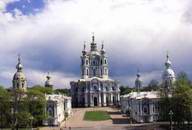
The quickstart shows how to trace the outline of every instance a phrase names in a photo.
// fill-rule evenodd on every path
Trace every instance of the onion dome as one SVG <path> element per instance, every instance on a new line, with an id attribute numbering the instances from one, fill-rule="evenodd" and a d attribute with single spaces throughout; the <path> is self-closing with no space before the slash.
<path id="1" fill-rule="evenodd" d="M 18 64 L 16 66 L 17 71 L 14 75 L 13 80 L 19 80 L 17 79 L 25 80 L 26 78 L 24 73 L 23 72 L 23 65 L 21 63 L 21 58 L 19 54 L 18 59 Z"/>
<path id="2" fill-rule="evenodd" d="M 172 64 L 169 58 L 169 56 L 167 53 L 167 59 L 165 63 L 165 68 L 167 69 L 164 70 L 162 78 L 165 80 L 170 79 L 175 79 L 175 73 L 171 67 Z"/>
<path id="3" fill-rule="evenodd" d="M 51 78 L 51 77 L 48 72 L 48 75 L 46 77 L 47 80 L 45 82 L 45 87 L 52 87 L 54 85 L 52 85 L 50 80 Z"/>
<path id="4" fill-rule="evenodd" d="M 140 77 L 141 77 L 141 75 L 139 71 L 139 69 L 136 76 L 137 76 L 137 77 L 135 81 L 135 87 L 139 90 L 140 89 L 142 85 L 142 81 Z"/>

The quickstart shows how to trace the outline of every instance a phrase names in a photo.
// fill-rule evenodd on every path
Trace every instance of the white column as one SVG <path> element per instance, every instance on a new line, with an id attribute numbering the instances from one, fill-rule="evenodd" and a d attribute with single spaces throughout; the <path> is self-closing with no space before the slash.
<path id="1" fill-rule="evenodd" d="M 98 101 L 99 99 L 98 106 L 101 106 L 101 93 L 99 91 L 98 96 L 99 98 Z"/>
<path id="2" fill-rule="evenodd" d="M 111 92 L 110 97 L 110 105 L 113 105 L 113 94 Z"/>
<path id="3" fill-rule="evenodd" d="M 103 106 L 106 106 L 106 93 L 104 91 L 103 96 Z"/>
<path id="4" fill-rule="evenodd" d="M 89 106 L 88 105 L 88 96 L 87 92 L 84 94 L 85 98 L 84 96 L 85 100 L 85 107 Z"/>
<path id="5" fill-rule="evenodd" d="M 117 104 L 120 105 L 120 93 L 117 93 Z"/>
<path id="6" fill-rule="evenodd" d="M 58 121 L 57 108 L 58 103 L 56 102 L 55 101 L 54 108 L 54 124 L 52 125 L 58 125 Z"/>
<path id="7" fill-rule="evenodd" d="M 94 106 L 93 101 L 93 96 L 91 92 L 90 95 L 90 106 L 93 107 Z"/>

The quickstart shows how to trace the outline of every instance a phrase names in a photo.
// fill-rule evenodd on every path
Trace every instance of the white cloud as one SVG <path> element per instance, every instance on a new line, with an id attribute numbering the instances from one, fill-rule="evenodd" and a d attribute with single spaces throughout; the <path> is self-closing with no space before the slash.
<path id="1" fill-rule="evenodd" d="M 159 81 L 161 82 L 162 71 L 152 71 L 150 72 L 142 72 L 141 75 L 142 85 L 143 87 L 148 85 L 150 81 L 154 79 Z M 115 77 L 116 79 L 123 80 L 124 82 L 120 84 L 122 85 L 126 85 L 124 86 L 128 85 L 130 87 L 135 87 L 136 74 L 134 75 L 126 76 L 124 76 L 120 77 L 122 76 L 116 77 Z"/>
<path id="2" fill-rule="evenodd" d="M 51 79 L 51 81 L 55 88 L 69 88 L 70 86 L 70 81 L 76 80 L 79 77 L 76 77 L 76 76 L 72 74 L 68 74 L 56 72 L 52 72 L 54 73 L 50 73 Z M 24 69 L 24 73 L 26 76 L 28 84 L 28 87 L 30 87 L 34 85 L 40 85 L 44 86 L 44 84 L 46 80 L 47 73 L 41 71 L 29 69 Z M 0 78 L 7 79 L 5 80 L 9 81 L 7 85 L 8 86 L 12 86 L 12 80 L 13 76 L 16 71 L 17 70 L 7 68 L 3 68 L 1 69 Z"/>
<path id="3" fill-rule="evenodd" d="M 163 69 L 164 56 L 167 50 L 169 50 L 173 61 L 177 69 L 180 66 L 187 68 L 191 62 L 190 60 L 189 62 L 192 45 L 192 39 L 190 35 L 192 32 L 192 28 L 191 24 L 185 21 L 186 17 L 186 11 L 191 11 L 189 7 L 190 0 L 114 0 L 48 0 L 43 11 L 34 15 L 25 16 L 20 12 L 14 17 L 9 13 L 3 13 L 3 12 L 8 1 L 4 0 L 0 2 L 0 58 L 7 57 L 12 57 L 16 55 L 21 48 L 28 50 L 34 46 L 45 47 L 54 46 L 55 52 L 59 52 L 61 56 L 63 53 L 63 62 L 61 61 L 62 65 L 71 64 L 71 63 L 66 63 L 66 58 L 71 58 L 71 62 L 73 58 L 79 56 L 82 46 L 84 40 L 90 39 L 91 32 L 95 32 L 98 43 L 102 40 L 105 40 L 106 49 L 109 55 L 110 60 L 116 63 L 117 68 L 110 71 L 116 71 L 130 64 L 135 64 L 144 68 L 154 66 L 155 70 L 150 71 L 157 71 L 161 68 Z M 76 76 L 70 78 L 70 74 L 66 74 L 53 72 L 56 76 L 57 82 L 62 85 L 67 83 Z M 34 79 L 36 83 L 43 74 L 37 70 L 33 70 L 35 72 L 28 76 Z M 148 80 L 154 76 L 152 73 L 144 76 L 144 80 Z M 122 81 L 132 81 L 126 76 L 121 76 Z M 29 55 L 35 55 L 40 52 L 35 52 Z M 79 64 L 73 64 L 74 67 L 79 67 Z M 4 62 L 2 66 L 3 67 L 8 66 Z M 123 62 L 115 62 L 123 59 Z M 10 60 L 8 64 L 14 64 Z M 131 70 L 136 68 L 127 68 Z"/>

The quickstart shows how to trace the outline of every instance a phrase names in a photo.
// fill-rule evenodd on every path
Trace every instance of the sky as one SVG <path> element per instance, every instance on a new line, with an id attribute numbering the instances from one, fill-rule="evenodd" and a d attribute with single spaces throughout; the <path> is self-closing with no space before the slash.
<path id="1" fill-rule="evenodd" d="M 11 87 L 13 75 L 16 71 L 15 67 L 17 63 L 17 55 L 21 54 L 22 60 L 29 87 L 38 84 L 43 85 L 45 81 L 45 77 L 49 71 L 52 78 L 52 82 L 56 88 L 69 88 L 70 81 L 80 79 L 80 57 L 84 42 L 89 47 L 93 31 L 99 49 L 103 40 L 109 61 L 110 77 L 116 80 L 119 80 L 122 85 L 134 86 L 134 82 L 137 70 L 139 68 L 144 85 L 148 84 L 150 80 L 155 79 L 161 82 L 161 76 L 164 69 L 164 63 L 166 59 L 166 54 L 168 50 L 174 70 L 177 74 L 184 70 L 192 80 L 192 62 L 191 58 L 192 46 L 192 0 L 0 0 L 0 84 L 7 87 Z"/>

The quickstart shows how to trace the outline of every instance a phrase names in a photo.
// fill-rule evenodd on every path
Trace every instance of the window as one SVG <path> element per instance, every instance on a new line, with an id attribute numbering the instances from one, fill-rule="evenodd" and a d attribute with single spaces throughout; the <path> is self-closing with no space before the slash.
<path id="1" fill-rule="evenodd" d="M 101 76 L 103 73 L 102 68 L 101 70 Z"/>
<path id="2" fill-rule="evenodd" d="M 89 72 L 87 68 L 87 75 L 89 75 Z"/>
<path id="3" fill-rule="evenodd" d="M 96 76 L 96 69 L 93 69 L 93 76 Z"/>
<path id="4" fill-rule="evenodd" d="M 105 64 L 107 64 L 107 60 L 105 58 Z"/>
<path id="5" fill-rule="evenodd" d="M 49 117 L 53 117 L 54 115 L 53 110 L 54 109 L 50 108 L 48 110 L 48 115 Z"/>
<path id="6" fill-rule="evenodd" d="M 24 83 L 22 83 L 22 88 L 24 88 Z"/>
<path id="7" fill-rule="evenodd" d="M 93 61 L 93 65 L 97 64 L 96 63 L 96 61 Z"/>
<path id="8" fill-rule="evenodd" d="M 86 60 L 86 65 L 88 65 L 88 60 Z"/>
<path id="9" fill-rule="evenodd" d="M 101 60 L 100 64 L 101 62 L 101 66 L 103 64 L 103 60 Z"/>
<path id="10" fill-rule="evenodd" d="M 17 83 L 17 87 L 19 87 L 19 83 Z"/>

